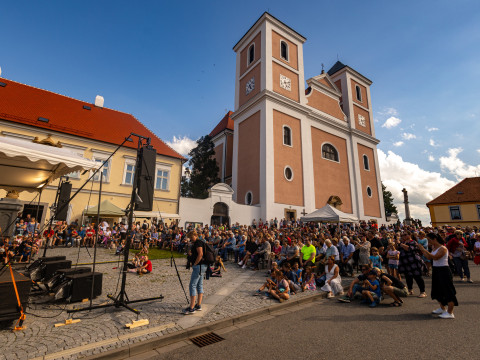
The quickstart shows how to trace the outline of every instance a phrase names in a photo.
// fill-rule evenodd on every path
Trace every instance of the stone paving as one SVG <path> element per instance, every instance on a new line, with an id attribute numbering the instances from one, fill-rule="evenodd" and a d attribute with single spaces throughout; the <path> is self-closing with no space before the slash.
<path id="1" fill-rule="evenodd" d="M 131 273 L 127 275 L 127 294 L 131 300 L 162 295 L 164 300 L 135 304 L 135 308 L 141 311 L 139 319 L 149 319 L 150 325 L 130 330 L 125 328 L 125 324 L 137 319 L 136 315 L 127 310 L 111 308 L 82 312 L 72 315 L 76 319 L 81 319 L 80 323 L 55 328 L 54 324 L 63 322 L 70 316 L 64 310 L 88 305 L 80 303 L 70 304 L 32 304 L 46 299 L 32 296 L 27 310 L 26 329 L 21 331 L 0 330 L 0 359 L 4 360 L 42 358 L 46 355 L 80 347 L 82 351 L 69 354 L 63 358 L 76 359 L 100 353 L 129 344 L 165 335 L 195 325 L 203 324 L 276 304 L 277 302 L 263 296 L 252 296 L 253 292 L 262 284 L 266 276 L 266 270 L 254 271 L 241 269 L 232 262 L 226 263 L 227 272 L 220 278 L 212 278 L 204 282 L 205 292 L 205 310 L 189 317 L 180 313 L 187 303 L 174 268 L 170 266 L 170 260 L 153 260 L 153 273 L 141 276 Z M 93 305 L 108 302 L 106 295 L 117 293 L 121 263 L 96 264 L 96 272 L 103 272 L 103 288 L 102 295 L 93 301 Z M 48 251 L 47 256 L 64 255 L 73 262 L 85 263 L 93 261 L 85 248 L 79 249 L 58 248 Z M 187 296 L 190 271 L 185 269 L 186 259 L 175 259 Z M 97 262 L 117 260 L 113 250 L 97 249 Z M 297 298 L 312 295 L 311 291 L 292 296 Z"/>

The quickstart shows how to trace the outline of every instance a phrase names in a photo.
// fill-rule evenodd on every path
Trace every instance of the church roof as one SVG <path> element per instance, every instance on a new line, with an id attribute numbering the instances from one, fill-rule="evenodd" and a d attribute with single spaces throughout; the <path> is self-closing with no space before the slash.
<path id="1" fill-rule="evenodd" d="M 180 159 L 185 159 L 160 139 L 142 123 L 132 115 L 103 107 L 98 107 L 91 103 L 85 102 L 62 95 L 9 80 L 0 77 L 0 115 L 0 119 L 35 127 L 118 145 L 132 132 L 151 138 L 151 144 L 156 150 L 158 154 Z M 137 149 L 136 142 L 126 142 L 124 146 Z"/>
<path id="2" fill-rule="evenodd" d="M 436 198 L 427 203 L 427 205 L 448 204 L 454 203 L 475 202 L 480 202 L 480 177 L 475 177 L 471 178 L 466 178 L 459 183 L 448 190 Z"/>
<path id="3" fill-rule="evenodd" d="M 209 135 L 209 136 L 213 138 L 214 137 L 223 131 L 227 129 L 233 131 L 234 129 L 234 123 L 232 119 L 231 120 L 231 116 L 233 113 L 232 111 L 228 111 L 228 112 L 216 126 Z"/>
<path id="4" fill-rule="evenodd" d="M 337 61 L 330 69 L 327 73 L 331 76 L 337 72 L 347 66 L 345 65 L 339 61 Z"/>

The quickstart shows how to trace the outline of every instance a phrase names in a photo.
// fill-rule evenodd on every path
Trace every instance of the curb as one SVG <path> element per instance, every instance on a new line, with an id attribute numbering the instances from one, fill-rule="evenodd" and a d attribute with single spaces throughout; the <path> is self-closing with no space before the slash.
<path id="1" fill-rule="evenodd" d="M 179 331 L 172 334 L 162 336 L 158 338 L 148 340 L 123 346 L 114 350 L 110 350 L 100 354 L 83 357 L 84 360 L 100 360 L 123 359 L 146 352 L 191 338 L 209 332 L 233 326 L 251 319 L 267 315 L 275 315 L 275 312 L 293 307 L 311 303 L 320 299 L 325 299 L 327 294 L 323 292 L 322 293 L 304 297 L 297 300 L 292 300 L 248 312 L 228 318 L 209 323 L 196 326 Z M 349 286 L 344 286 L 344 291 L 348 289 Z"/>

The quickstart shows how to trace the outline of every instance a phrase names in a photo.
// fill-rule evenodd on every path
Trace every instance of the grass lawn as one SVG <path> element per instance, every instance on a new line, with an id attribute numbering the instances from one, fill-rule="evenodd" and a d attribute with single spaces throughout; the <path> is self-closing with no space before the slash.
<path id="1" fill-rule="evenodd" d="M 150 247 L 148 256 L 150 260 L 163 259 L 170 259 L 172 253 L 168 250 L 163 250 L 155 248 L 151 248 Z M 186 256 L 181 253 L 176 252 L 178 251 L 173 251 L 173 257 L 176 258 L 186 258 Z M 130 252 L 133 253 L 137 253 L 141 250 L 135 250 L 131 249 Z"/>

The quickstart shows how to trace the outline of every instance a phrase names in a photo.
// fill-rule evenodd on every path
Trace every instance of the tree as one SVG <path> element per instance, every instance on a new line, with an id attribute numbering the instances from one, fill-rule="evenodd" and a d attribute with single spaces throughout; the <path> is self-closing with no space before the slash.
<path id="1" fill-rule="evenodd" d="M 398 211 L 396 207 L 393 202 L 394 201 L 393 196 L 391 192 L 386 190 L 386 186 L 382 183 L 382 187 L 384 204 L 386 216 L 393 213 L 398 214 Z"/>
<path id="2" fill-rule="evenodd" d="M 188 177 L 188 173 L 182 178 L 181 189 L 182 196 L 198 198 L 208 198 L 208 189 L 221 180 L 218 178 L 219 168 L 214 157 L 215 153 L 214 148 L 214 144 L 210 136 L 206 135 L 197 140 L 197 146 L 188 153 L 190 159 L 188 162 L 191 167 L 191 170 Z"/>

